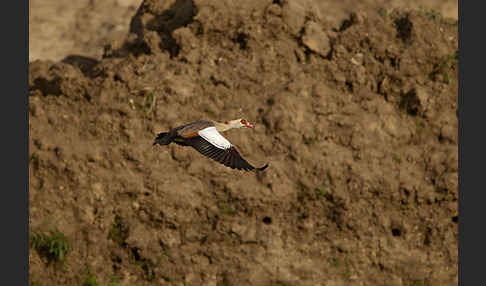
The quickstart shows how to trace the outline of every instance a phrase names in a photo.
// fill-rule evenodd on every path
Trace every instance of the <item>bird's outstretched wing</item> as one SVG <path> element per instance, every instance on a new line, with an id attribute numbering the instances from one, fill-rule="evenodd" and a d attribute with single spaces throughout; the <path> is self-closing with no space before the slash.
<path id="1" fill-rule="evenodd" d="M 261 168 L 257 168 L 248 163 L 239 153 L 236 148 L 213 127 L 208 127 L 198 132 L 199 136 L 197 136 L 185 139 L 185 143 L 193 148 L 203 155 L 233 169 L 243 170 L 247 171 L 256 170 L 262 171 L 268 167 L 268 163 Z"/>

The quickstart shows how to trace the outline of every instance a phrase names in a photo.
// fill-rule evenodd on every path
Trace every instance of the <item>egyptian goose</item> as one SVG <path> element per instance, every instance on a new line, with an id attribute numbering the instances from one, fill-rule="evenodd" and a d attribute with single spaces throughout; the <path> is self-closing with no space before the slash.
<path id="1" fill-rule="evenodd" d="M 224 137 L 219 133 L 232 129 L 245 127 L 248 128 L 254 128 L 254 126 L 244 119 L 237 119 L 235 120 L 227 121 L 223 123 L 205 120 L 201 120 L 190 123 L 174 128 L 168 132 L 159 133 L 152 145 L 167 145 L 173 142 L 182 146 L 191 146 L 201 154 L 214 160 L 224 165 L 233 169 L 243 170 L 247 171 L 256 170 L 262 171 L 268 167 L 268 163 L 262 167 L 258 168 L 252 166 L 243 158 L 232 144 Z"/>

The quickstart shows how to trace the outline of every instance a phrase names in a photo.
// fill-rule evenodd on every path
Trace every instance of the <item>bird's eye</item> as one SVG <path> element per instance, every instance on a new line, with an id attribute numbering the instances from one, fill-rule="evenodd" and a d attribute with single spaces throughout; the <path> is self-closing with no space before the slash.
<path id="1" fill-rule="evenodd" d="M 247 121 L 244 119 L 243 118 L 240 122 L 245 125 L 246 123 L 247 125 Z"/>
<path id="2" fill-rule="evenodd" d="M 229 121 L 225 121 L 225 124 L 229 124 Z"/>

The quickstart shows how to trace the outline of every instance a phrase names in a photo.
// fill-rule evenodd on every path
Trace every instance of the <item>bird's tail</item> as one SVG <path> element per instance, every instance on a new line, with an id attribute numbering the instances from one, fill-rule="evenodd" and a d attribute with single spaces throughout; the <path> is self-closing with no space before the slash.
<path id="1" fill-rule="evenodd" d="M 159 133 L 155 139 L 153 143 L 153 145 L 159 144 L 160 145 L 166 145 L 170 144 L 173 140 L 173 138 L 170 133 L 164 132 L 163 133 Z"/>

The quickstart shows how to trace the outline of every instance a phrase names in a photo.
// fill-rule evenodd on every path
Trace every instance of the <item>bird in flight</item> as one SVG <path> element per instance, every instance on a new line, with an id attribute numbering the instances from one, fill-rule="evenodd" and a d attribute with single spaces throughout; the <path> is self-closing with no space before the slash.
<path id="1" fill-rule="evenodd" d="M 193 148 L 203 155 L 233 169 L 249 171 L 255 170 L 262 171 L 268 167 L 268 163 L 259 168 L 255 167 L 250 164 L 242 157 L 234 146 L 224 137 L 220 133 L 231 129 L 244 128 L 254 128 L 254 126 L 244 119 L 237 119 L 222 123 L 208 120 L 201 120 L 190 123 L 174 128 L 168 132 L 159 133 L 155 139 L 152 145 L 167 145 L 173 142 L 181 146 L 189 146 Z"/>

